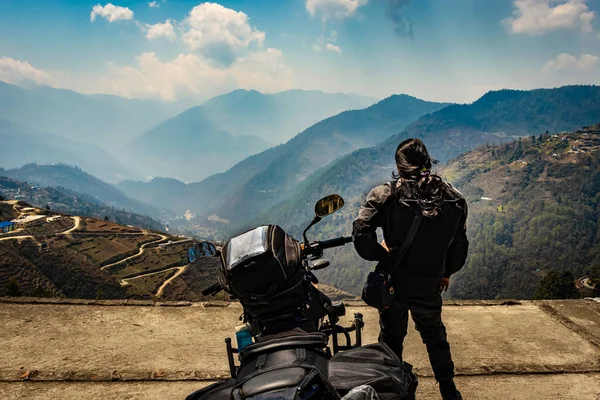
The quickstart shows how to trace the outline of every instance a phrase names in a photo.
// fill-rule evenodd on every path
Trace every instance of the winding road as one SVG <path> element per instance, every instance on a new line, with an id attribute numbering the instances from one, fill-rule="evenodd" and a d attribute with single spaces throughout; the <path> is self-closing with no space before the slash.
<path id="1" fill-rule="evenodd" d="M 79 229 L 81 220 L 81 218 L 77 216 L 73 217 L 68 217 L 71 218 L 74 222 L 74 226 L 64 231 L 55 233 L 51 235 L 66 235 L 71 233 L 78 229 Z M 13 236 L 4 238 L 0 238 L 0 241 L 11 240 L 15 239 L 14 240 L 30 238 L 31 239 L 36 240 L 34 236 L 32 235 L 24 235 L 20 236 Z"/>
<path id="2" fill-rule="evenodd" d="M 167 285 L 171 283 L 175 279 L 181 275 L 186 270 L 189 265 L 182 266 L 174 267 L 163 270 L 152 272 L 136 276 L 131 278 L 121 279 L 120 285 L 123 286 L 131 285 L 129 281 L 149 276 L 166 272 L 168 271 L 177 270 L 175 274 L 168 279 L 164 281 L 158 289 L 155 295 L 159 298 L 162 294 Z"/>
<path id="3" fill-rule="evenodd" d="M 139 251 L 135 254 L 113 263 L 109 264 L 105 266 L 101 267 L 101 270 L 104 270 L 132 259 L 139 257 L 144 253 L 146 247 L 150 245 L 155 244 L 168 239 L 168 237 L 164 235 L 160 234 L 159 233 L 160 238 L 154 241 L 146 243 L 141 245 Z"/>

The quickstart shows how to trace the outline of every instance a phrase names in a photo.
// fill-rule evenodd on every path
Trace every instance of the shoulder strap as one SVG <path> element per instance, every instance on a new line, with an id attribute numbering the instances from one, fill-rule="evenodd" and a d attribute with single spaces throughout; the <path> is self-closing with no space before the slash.
<path id="1" fill-rule="evenodd" d="M 412 243 L 420 225 L 422 218 L 422 214 L 419 212 L 414 212 L 414 214 L 412 222 L 408 232 L 397 254 L 392 267 L 389 271 L 391 275 L 398 267 L 403 257 Z"/>

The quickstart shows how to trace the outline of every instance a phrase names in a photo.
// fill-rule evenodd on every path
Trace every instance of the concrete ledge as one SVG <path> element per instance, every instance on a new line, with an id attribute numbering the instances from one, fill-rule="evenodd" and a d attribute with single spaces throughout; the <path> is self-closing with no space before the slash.
<path id="1" fill-rule="evenodd" d="M 177 301 L 164 301 L 142 300 L 127 299 L 107 300 L 85 299 L 49 298 L 23 297 L 0 297 L 0 303 L 48 305 L 72 305 L 95 306 L 135 306 L 150 307 L 154 306 L 165 307 L 227 307 L 231 305 L 240 306 L 238 302 L 215 301 L 199 302 Z"/>
<path id="2" fill-rule="evenodd" d="M 166 302 L 119 300 L 91 300 L 16 298 L 0 298 L 0 344 L 0 399 L 66 399 L 73 398 L 134 399 L 183 398 L 203 384 L 229 377 L 224 339 L 235 335 L 234 329 L 241 312 L 241 304 L 232 302 Z M 593 300 L 571 300 L 567 301 L 518 301 L 466 301 L 446 302 L 443 311 L 459 382 L 464 384 L 466 398 L 501 398 L 522 399 L 598 399 L 600 368 L 600 304 Z M 413 365 L 424 384 L 419 393 L 438 397 L 425 347 L 411 320 L 405 344 L 404 359 Z M 360 302 L 348 303 L 346 316 L 339 322 L 347 327 L 356 312 L 362 313 L 366 324 L 362 343 L 375 343 L 379 332 L 378 312 Z"/>
<path id="3" fill-rule="evenodd" d="M 184 306 L 194 306 L 201 305 L 207 307 L 218 307 L 227 306 L 230 304 L 240 304 L 236 301 L 229 302 L 225 301 L 188 302 L 184 301 L 163 301 L 141 300 L 126 299 L 108 300 L 86 299 L 50 298 L 26 297 L 6 297 L 0 297 L 0 303 L 40 304 L 53 304 L 58 305 L 62 304 L 75 305 L 123 306 L 156 306 L 154 305 L 179 307 Z M 444 306 L 509 306 L 527 304 L 533 302 L 526 300 L 444 300 Z M 371 308 L 363 302 L 355 300 L 344 300 L 343 303 L 351 307 L 360 307 Z"/>

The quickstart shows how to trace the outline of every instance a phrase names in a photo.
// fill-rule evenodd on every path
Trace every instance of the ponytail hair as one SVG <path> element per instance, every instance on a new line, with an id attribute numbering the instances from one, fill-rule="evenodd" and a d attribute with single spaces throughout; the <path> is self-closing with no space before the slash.
<path id="1" fill-rule="evenodd" d="M 439 162 L 431 158 L 423 142 L 418 139 L 408 139 L 399 144 L 396 150 L 395 157 L 398 174 L 393 173 L 392 176 L 395 180 L 402 179 L 417 202 L 423 216 L 429 217 L 433 217 L 437 216 L 441 209 L 442 204 L 444 200 L 445 188 L 445 184 L 440 176 L 431 173 L 432 165 Z"/>

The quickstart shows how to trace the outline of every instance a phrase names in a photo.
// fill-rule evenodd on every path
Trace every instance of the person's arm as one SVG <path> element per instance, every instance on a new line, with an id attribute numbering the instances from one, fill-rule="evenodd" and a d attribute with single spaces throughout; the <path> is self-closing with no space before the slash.
<path id="1" fill-rule="evenodd" d="M 383 219 L 384 217 L 382 213 L 384 204 L 391 194 L 391 189 L 389 185 L 381 185 L 370 191 L 366 198 L 366 202 L 361 206 L 358 217 L 354 220 L 352 234 L 354 247 L 361 258 L 371 261 L 383 261 L 389 257 L 389 253 L 382 245 L 378 243 L 376 232 L 377 228 L 383 226 Z"/>
<path id="2" fill-rule="evenodd" d="M 466 201 L 462 199 L 463 205 L 463 213 L 460 220 L 457 232 L 448 250 L 447 251 L 445 267 L 445 278 L 449 278 L 453 274 L 459 271 L 464 266 L 467 256 L 469 245 L 466 233 L 466 223 L 468 215 L 468 209 Z"/>

